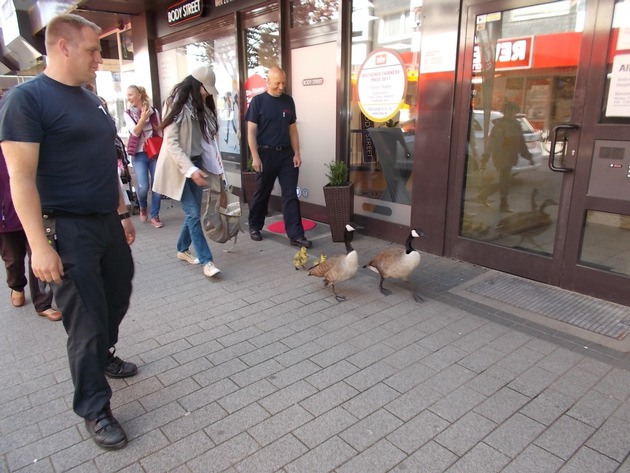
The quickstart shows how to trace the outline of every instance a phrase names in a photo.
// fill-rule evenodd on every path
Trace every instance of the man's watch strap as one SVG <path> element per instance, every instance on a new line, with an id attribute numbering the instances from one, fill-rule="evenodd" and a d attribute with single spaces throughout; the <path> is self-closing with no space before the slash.
<path id="1" fill-rule="evenodd" d="M 121 214 L 119 214 L 120 221 L 121 220 L 127 219 L 132 217 L 131 216 L 130 212 L 125 212 Z"/>

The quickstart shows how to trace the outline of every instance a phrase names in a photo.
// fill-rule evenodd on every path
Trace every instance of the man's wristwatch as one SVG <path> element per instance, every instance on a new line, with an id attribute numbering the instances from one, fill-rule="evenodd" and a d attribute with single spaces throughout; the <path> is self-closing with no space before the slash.
<path id="1" fill-rule="evenodd" d="M 127 219 L 132 217 L 131 216 L 130 212 L 124 212 L 126 213 L 119 214 L 120 221 L 121 220 Z"/>

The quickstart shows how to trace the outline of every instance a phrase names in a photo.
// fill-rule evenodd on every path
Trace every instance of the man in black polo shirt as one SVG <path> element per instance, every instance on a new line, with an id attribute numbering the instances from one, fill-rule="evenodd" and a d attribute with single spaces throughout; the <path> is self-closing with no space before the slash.
<path id="1" fill-rule="evenodd" d="M 67 348 L 71 374 L 75 389 L 73 403 L 74 412 L 85 419 L 86 428 L 100 448 L 122 448 L 127 442 L 126 433 L 110 412 L 111 389 L 105 377 L 123 378 L 137 374 L 137 366 L 114 356 L 114 347 L 118 340 L 119 326 L 129 306 L 134 268 L 129 246 L 135 239 L 135 229 L 128 213 L 118 179 L 115 144 L 116 128 L 110 115 L 105 112 L 98 97 L 81 86 L 95 79 L 97 69 L 102 62 L 98 26 L 76 15 L 61 15 L 51 20 L 46 29 L 47 66 L 44 72 L 33 79 L 12 89 L 4 99 L 0 114 L 0 138 L 10 176 L 13 200 L 31 248 L 33 271 L 40 280 L 54 284 L 55 299 L 63 314 L 63 323 L 68 335 Z"/>
<path id="2" fill-rule="evenodd" d="M 301 162 L 299 147 L 299 137 L 296 122 L 295 104 L 291 96 L 284 93 L 286 82 L 286 74 L 278 67 L 273 66 L 269 71 L 267 77 L 268 90 L 252 98 L 246 116 L 248 123 L 248 142 L 253 160 L 253 168 L 257 173 L 257 188 L 249 209 L 249 229 L 252 240 L 257 241 L 262 240 L 261 230 L 263 227 L 270 197 L 276 178 L 280 182 L 285 228 L 291 245 L 309 248 L 313 245 L 305 236 L 301 218 L 300 203 L 296 193 Z"/>

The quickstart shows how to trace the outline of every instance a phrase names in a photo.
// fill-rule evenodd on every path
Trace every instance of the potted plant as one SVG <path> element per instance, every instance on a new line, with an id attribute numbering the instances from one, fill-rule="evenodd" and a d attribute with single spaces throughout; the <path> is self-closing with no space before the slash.
<path id="1" fill-rule="evenodd" d="M 249 204 L 253 201 L 253 196 L 256 190 L 256 173 L 253 168 L 253 160 L 251 156 L 248 159 L 246 169 L 241 172 L 241 181 L 243 196 L 243 201 Z"/>
<path id="2" fill-rule="evenodd" d="M 340 242 L 344 240 L 344 235 L 345 225 L 352 221 L 353 210 L 354 206 L 354 184 L 349 181 L 348 165 L 343 161 L 333 161 L 324 165 L 329 169 L 326 175 L 328 179 L 328 184 L 323 187 L 325 202 L 329 217 L 329 221 L 333 242 Z"/>

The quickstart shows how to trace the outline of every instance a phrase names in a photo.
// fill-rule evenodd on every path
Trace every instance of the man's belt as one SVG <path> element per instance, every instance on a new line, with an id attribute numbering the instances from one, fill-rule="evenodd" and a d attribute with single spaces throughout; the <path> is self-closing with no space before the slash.
<path id="1" fill-rule="evenodd" d="M 101 217 L 108 214 L 101 214 L 97 213 L 91 214 L 79 214 L 63 211 L 48 209 L 42 209 L 42 216 L 46 219 L 51 219 L 60 217 L 81 218 L 88 218 Z"/>
<path id="2" fill-rule="evenodd" d="M 263 145 L 259 145 L 258 148 L 263 149 L 267 149 L 272 150 L 279 151 L 291 148 L 291 146 L 290 145 L 286 146 L 277 146 Z"/>

